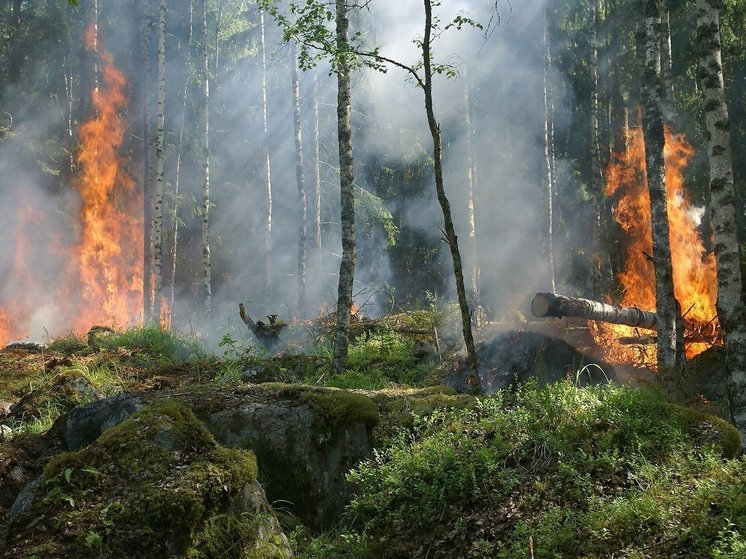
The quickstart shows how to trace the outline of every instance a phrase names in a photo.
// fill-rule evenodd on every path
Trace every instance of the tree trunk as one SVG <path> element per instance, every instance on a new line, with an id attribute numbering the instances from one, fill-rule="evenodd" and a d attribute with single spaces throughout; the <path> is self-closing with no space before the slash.
<path id="1" fill-rule="evenodd" d="M 299 223 L 298 257 L 297 262 L 297 282 L 298 314 L 302 319 L 307 315 L 306 293 L 306 263 L 307 241 L 307 202 L 305 186 L 303 148 L 301 118 L 301 105 L 300 82 L 298 77 L 296 45 L 293 41 L 291 47 L 292 69 L 291 73 L 293 94 L 296 162 L 296 176 L 300 210 Z"/>
<path id="2" fill-rule="evenodd" d="M 664 161 L 664 132 L 660 105 L 662 84 L 660 74 L 660 21 L 657 0 L 640 0 L 643 5 L 644 52 L 644 64 L 640 86 L 643 99 L 644 117 L 643 127 L 645 146 L 648 188 L 650 193 L 653 251 L 656 285 L 656 308 L 659 319 L 657 353 L 657 364 L 668 395 L 673 399 L 680 399 L 685 363 L 683 348 L 683 325 L 674 292 L 666 199 L 666 183 Z"/>
<path id="3" fill-rule="evenodd" d="M 151 6 L 150 0 L 143 0 L 141 4 L 143 22 L 142 26 L 141 51 L 143 69 L 141 78 L 143 111 L 142 124 L 143 158 L 143 312 L 144 322 L 149 322 L 152 317 L 152 287 L 153 253 L 152 223 L 153 215 L 152 207 L 154 187 L 154 166 L 153 155 L 155 151 L 153 143 L 153 113 L 152 64 L 151 60 L 153 25 Z"/>
<path id="4" fill-rule="evenodd" d="M 660 14 L 662 26 L 661 33 L 661 72 L 663 85 L 662 100 L 662 108 L 664 121 L 671 124 L 674 120 L 675 115 L 674 104 L 674 85 L 672 65 L 672 49 L 670 19 L 670 13 L 668 7 L 668 0 L 660 0 Z"/>
<path id="5" fill-rule="evenodd" d="M 545 167 L 547 211 L 545 253 L 548 264 L 549 285 L 553 292 L 556 288 L 556 279 L 554 257 L 554 188 L 552 157 L 549 90 L 549 85 L 551 65 L 551 58 L 549 37 L 548 6 L 544 12 L 544 30 L 543 35 L 545 52 L 543 74 L 544 129 L 544 159 Z"/>
<path id="6" fill-rule="evenodd" d="M 264 235 L 265 268 L 264 273 L 264 294 L 265 306 L 269 308 L 272 298 L 272 201 L 271 162 L 269 149 L 268 126 L 267 85 L 265 32 L 264 11 L 260 9 L 259 13 L 260 29 L 261 75 L 262 119 L 263 130 L 262 143 L 262 154 L 264 173 L 265 212 Z"/>
<path id="7" fill-rule="evenodd" d="M 475 210 L 476 188 L 476 173 L 472 143 L 471 105 L 469 95 L 470 83 L 465 69 L 464 77 L 465 144 L 467 175 L 467 221 L 469 245 L 470 269 L 470 296 L 471 304 L 475 314 L 474 319 L 476 329 L 481 327 L 483 319 L 483 311 L 480 303 L 479 284 L 480 272 Z"/>
<path id="8" fill-rule="evenodd" d="M 178 141 L 174 175 L 173 200 L 171 222 L 172 243 L 171 252 L 171 272 L 168 321 L 171 325 L 175 296 L 175 288 L 177 265 L 179 230 L 179 215 L 181 164 L 184 136 L 186 121 L 189 78 L 186 71 L 182 99 L 182 110 Z M 193 0 L 189 0 L 188 12 L 189 16 L 189 28 L 187 42 L 187 50 L 186 69 L 191 66 L 193 28 Z"/>
<path id="9" fill-rule="evenodd" d="M 354 187 L 351 117 L 351 78 L 350 74 L 348 33 L 349 25 L 346 0 L 336 0 L 336 16 L 337 78 L 338 87 L 337 110 L 340 180 L 342 255 L 339 276 L 335 341 L 332 369 L 335 374 L 342 373 L 346 369 L 349 341 L 348 332 L 352 299 L 356 253 L 355 240 Z"/>
<path id="10" fill-rule="evenodd" d="M 601 154 L 599 138 L 599 110 L 598 87 L 598 37 L 600 4 L 599 0 L 590 0 L 589 4 L 591 20 L 590 25 L 591 34 L 590 39 L 591 50 L 590 71 L 590 128 L 591 190 L 594 202 L 595 217 L 593 227 L 593 293 L 595 298 L 600 298 L 606 290 L 603 284 L 602 264 L 604 260 L 602 243 L 603 227 L 606 221 L 604 213 L 603 174 L 601 162 Z"/>
<path id="11" fill-rule="evenodd" d="M 317 259 L 321 258 L 322 238 L 321 209 L 321 192 L 320 137 L 319 103 L 318 82 L 318 74 L 314 71 L 313 86 L 313 118 L 314 126 L 314 153 L 313 157 L 314 175 L 314 217 L 313 224 L 314 246 L 317 251 Z M 316 263 L 320 266 L 320 260 Z"/>
<path id="12" fill-rule="evenodd" d="M 424 0 L 425 14 L 424 38 L 422 42 L 422 58 L 424 66 L 424 84 L 425 106 L 428 123 L 433 142 L 434 175 L 438 199 L 443 215 L 446 240 L 449 246 L 452 258 L 458 298 L 462 322 L 462 330 L 467 352 L 467 362 L 470 370 L 469 383 L 472 390 L 478 393 L 481 389 L 481 383 L 478 370 L 477 358 L 472 329 L 471 318 L 466 292 L 460 252 L 451 213 L 450 204 L 445 192 L 442 165 L 442 151 L 440 127 L 435 117 L 432 95 L 431 39 L 433 22 L 432 17 L 432 0 Z"/>
<path id="13" fill-rule="evenodd" d="M 736 220 L 736 197 L 733 179 L 730 128 L 730 122 L 725 97 L 722 67 L 719 25 L 719 15 L 722 4 L 719 0 L 697 0 L 698 24 L 697 29 L 697 42 L 701 48 L 699 74 L 705 99 L 705 113 L 709 142 L 708 148 L 710 169 L 711 221 L 713 225 L 718 283 L 717 309 L 725 340 L 726 366 L 730 376 L 730 411 L 732 420 L 740 430 L 742 437 L 742 444 L 746 449 L 746 328 L 742 297 L 742 279 L 740 270 Z"/>
<path id="14" fill-rule="evenodd" d="M 12 29 L 12 36 L 9 49 L 8 70 L 8 82 L 17 84 L 20 79 L 22 62 L 21 28 L 22 24 L 21 11 L 22 0 L 11 0 L 11 8 L 9 20 L 9 28 Z"/>
<path id="15" fill-rule="evenodd" d="M 166 14 L 166 0 L 160 0 L 159 5 L 158 34 L 158 81 L 155 147 L 155 188 L 153 198 L 153 320 L 160 324 L 161 318 L 161 298 L 163 271 L 163 205 L 164 179 L 164 135 L 165 113 L 164 109 L 165 101 L 165 36 Z"/>
<path id="16" fill-rule="evenodd" d="M 211 202 L 210 197 L 210 161 L 209 138 L 209 68 L 208 45 L 207 12 L 207 0 L 202 0 L 201 27 L 202 48 L 201 55 L 202 108 L 201 125 L 202 164 L 203 168 L 202 183 L 201 234 L 202 256 L 201 299 L 203 313 L 206 319 L 210 317 L 212 308 L 211 285 L 211 266 L 209 220 Z"/>
<path id="17" fill-rule="evenodd" d="M 532 314 L 537 317 L 577 317 L 589 320 L 595 320 L 653 330 L 657 329 L 658 318 L 655 313 L 630 307 L 623 307 L 581 298 L 568 297 L 552 293 L 537 293 L 531 303 Z"/>

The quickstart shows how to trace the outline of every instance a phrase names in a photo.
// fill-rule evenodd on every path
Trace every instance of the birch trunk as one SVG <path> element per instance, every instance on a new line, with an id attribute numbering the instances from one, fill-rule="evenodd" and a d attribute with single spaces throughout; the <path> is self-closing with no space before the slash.
<path id="1" fill-rule="evenodd" d="M 476 188 L 476 173 L 472 141 L 471 106 L 469 94 L 470 84 L 466 70 L 464 70 L 464 100 L 465 122 L 465 142 L 467 174 L 467 223 L 469 244 L 470 272 L 469 283 L 471 304 L 474 311 L 474 325 L 478 329 L 482 326 L 483 318 L 483 312 L 480 302 L 479 284 L 480 272 L 475 210 Z"/>
<path id="2" fill-rule="evenodd" d="M 202 308 L 205 318 L 209 318 L 211 314 L 211 266 L 209 220 L 211 202 L 210 197 L 210 161 L 209 138 L 209 67 L 207 17 L 207 0 L 202 0 L 201 27 L 202 48 L 201 57 L 202 103 L 201 128 L 202 160 L 203 169 L 202 182 L 201 234 L 202 256 L 201 298 Z"/>
<path id="3" fill-rule="evenodd" d="M 548 23 L 548 6 L 544 12 L 544 25 L 543 36 L 545 52 L 543 75 L 544 130 L 544 156 L 546 183 L 547 216 L 545 250 L 548 266 L 549 284 L 552 291 L 556 290 L 556 279 L 554 257 L 554 189 L 551 138 L 549 87 L 551 60 Z"/>
<path id="4" fill-rule="evenodd" d="M 264 293 L 265 307 L 270 308 L 272 296 L 272 207 L 273 202 L 272 198 L 271 163 L 269 148 L 268 129 L 267 82 L 265 29 L 264 10 L 259 9 L 260 31 L 261 75 L 262 119 L 263 130 L 262 143 L 262 154 L 264 173 L 265 212 L 264 233 L 265 268 L 264 273 Z"/>
<path id="5" fill-rule="evenodd" d="M 298 70 L 296 46 L 294 41 L 291 46 L 292 69 L 291 73 L 293 94 L 296 161 L 296 177 L 300 211 L 298 237 L 297 280 L 298 314 L 302 319 L 307 315 L 306 293 L 306 263 L 307 241 L 307 203 L 304 174 L 304 162 L 301 117 L 301 103 L 300 82 L 298 76 Z"/>
<path id="6" fill-rule="evenodd" d="M 179 215 L 181 164 L 184 136 L 186 121 L 189 78 L 185 72 L 185 78 L 182 99 L 182 109 L 177 148 L 177 155 L 175 165 L 174 178 L 173 201 L 171 219 L 171 230 L 173 243 L 171 249 L 171 272 L 168 321 L 171 325 L 175 296 L 175 286 L 178 257 L 179 221 Z M 193 30 L 193 0 L 189 0 L 188 12 L 189 16 L 189 28 L 187 42 L 187 50 L 186 69 L 191 66 Z"/>
<path id="7" fill-rule="evenodd" d="M 670 20 L 670 13 L 668 7 L 668 0 L 660 0 L 661 34 L 661 71 L 663 87 L 662 98 L 662 105 L 663 117 L 666 122 L 670 123 L 674 121 L 675 114 L 674 105 L 674 85 L 672 65 L 672 50 Z"/>
<path id="8" fill-rule="evenodd" d="M 152 64 L 151 60 L 153 25 L 150 0 L 145 0 L 141 3 L 142 9 L 141 54 L 143 71 L 141 77 L 141 90 L 143 106 L 142 127 L 143 155 L 143 316 L 146 323 L 152 319 L 153 303 L 152 292 L 153 251 L 152 224 L 153 215 L 152 206 L 154 187 L 154 166 L 153 155 L 155 151 L 152 132 L 153 126 Z"/>
<path id="9" fill-rule="evenodd" d="M 656 0 L 640 0 L 644 7 L 644 32 L 644 66 L 640 86 L 643 99 L 644 118 L 643 126 L 645 145 L 648 188 L 650 193 L 654 262 L 656 286 L 656 309 L 659 320 L 658 327 L 657 364 L 667 395 L 674 400 L 680 399 L 685 365 L 683 346 L 683 324 L 674 294 L 666 198 L 666 185 L 664 161 L 664 131 L 660 105 L 662 84 L 660 74 L 660 17 Z"/>
<path id="10" fill-rule="evenodd" d="M 319 107 L 318 78 L 318 74 L 314 71 L 313 86 L 313 102 L 314 150 L 313 155 L 314 177 L 314 213 L 313 226 L 314 246 L 318 252 L 316 257 L 321 258 L 322 238 L 321 211 L 321 182 L 320 147 L 320 130 Z M 320 267 L 320 260 L 318 264 Z"/>
<path id="11" fill-rule="evenodd" d="M 467 352 L 467 362 L 470 370 L 469 385 L 472 391 L 477 392 L 481 391 L 481 383 L 479 375 L 476 351 L 473 336 L 470 311 L 466 293 L 461 257 L 457 237 L 453 223 L 449 201 L 445 192 L 442 165 L 442 150 L 440 126 L 435 117 L 432 94 L 431 40 L 433 23 L 432 16 L 432 0 L 424 0 L 425 14 L 425 22 L 424 35 L 422 43 L 422 55 L 424 75 L 423 83 L 424 87 L 425 105 L 428 123 L 433 142 L 434 177 L 438 200 L 443 214 L 446 240 L 449 246 L 453 262 L 457 293 L 462 321 L 462 330 Z"/>
<path id="12" fill-rule="evenodd" d="M 717 309 L 725 340 L 726 366 L 730 376 L 730 407 L 731 419 L 740 430 L 742 437 L 742 446 L 746 447 L 746 329 L 742 297 L 742 279 L 740 270 L 735 205 L 736 198 L 732 170 L 732 159 L 729 116 L 725 97 L 719 25 L 719 14 L 723 3 L 719 0 L 697 0 L 698 25 L 697 30 L 698 43 L 701 49 L 699 75 L 705 100 L 705 115 L 709 141 L 708 149 L 710 169 L 711 221 L 713 225 L 718 283 Z"/>
<path id="13" fill-rule="evenodd" d="M 164 109 L 165 101 L 165 36 L 166 14 L 166 0 L 160 0 L 159 5 L 158 36 L 158 79 L 155 154 L 155 188 L 153 198 L 153 319 L 159 324 L 161 320 L 161 298 L 163 271 L 163 203 L 164 181 L 164 135 L 165 113 Z"/>
<path id="14" fill-rule="evenodd" d="M 598 36 L 600 4 L 599 0 L 590 0 L 591 34 L 590 38 L 591 50 L 590 70 L 591 74 L 590 87 L 590 145 L 591 167 L 591 190 L 594 200 L 595 216 L 593 230 L 593 293 L 595 298 L 601 298 L 605 290 L 603 284 L 602 272 L 603 250 L 601 241 L 603 226 L 605 222 L 603 196 L 603 176 L 599 137 L 599 110 L 598 87 Z"/>
<path id="15" fill-rule="evenodd" d="M 351 117 L 351 84 L 348 37 L 349 23 L 345 0 L 336 0 L 336 16 L 337 78 L 338 87 L 337 104 L 338 138 L 339 153 L 342 249 L 342 257 L 340 265 L 336 319 L 335 342 L 332 369 L 335 374 L 342 373 L 346 369 L 349 341 L 348 334 L 353 287 L 356 254 L 355 239 L 354 187 Z"/>

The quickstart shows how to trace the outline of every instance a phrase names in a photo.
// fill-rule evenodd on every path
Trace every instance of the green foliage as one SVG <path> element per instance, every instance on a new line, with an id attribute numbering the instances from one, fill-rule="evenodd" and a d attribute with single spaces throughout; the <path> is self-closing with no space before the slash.
<path id="1" fill-rule="evenodd" d="M 87 351 L 89 348 L 85 338 L 71 333 L 70 335 L 54 339 L 48 346 L 49 351 L 61 353 L 67 355 L 72 355 Z"/>
<path id="2" fill-rule="evenodd" d="M 527 557 L 527 543 L 531 536 L 537 558 L 618 556 L 647 558 L 646 549 L 655 541 L 658 556 L 711 556 L 717 549 L 730 553 L 744 542 L 741 535 L 746 524 L 746 461 L 724 459 L 722 441 L 729 439 L 732 429 L 703 414 L 692 414 L 664 403 L 656 394 L 615 387 L 577 388 L 567 382 L 540 389 L 532 383 L 511 395 L 500 394 L 486 399 L 476 408 L 451 413 L 435 412 L 416 423 L 415 436 L 404 435 L 349 475 L 360 491 L 347 511 L 356 528 L 351 535 L 356 544 L 342 545 L 341 558 L 355 547 L 354 557 L 410 557 L 427 548 L 429 557 Z"/>
<path id="3" fill-rule="evenodd" d="M 99 345 L 102 349 L 112 349 L 121 348 L 137 352 L 138 357 L 142 360 L 144 365 L 167 362 L 185 362 L 201 352 L 195 342 L 171 330 L 164 329 L 156 325 L 146 325 L 141 327 L 133 327 L 106 337 L 100 338 Z"/>

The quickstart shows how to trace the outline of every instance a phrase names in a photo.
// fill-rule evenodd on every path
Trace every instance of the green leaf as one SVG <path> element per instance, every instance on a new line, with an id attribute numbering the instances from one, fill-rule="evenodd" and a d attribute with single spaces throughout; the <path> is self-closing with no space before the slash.
<path id="1" fill-rule="evenodd" d="M 69 467 L 64 470 L 64 477 L 68 484 L 72 483 L 71 482 L 71 476 L 74 468 L 70 467 Z"/>

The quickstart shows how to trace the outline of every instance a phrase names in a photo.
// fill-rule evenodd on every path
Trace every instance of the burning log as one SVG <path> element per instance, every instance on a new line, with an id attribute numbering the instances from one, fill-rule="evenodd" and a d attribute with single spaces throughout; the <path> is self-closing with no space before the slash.
<path id="1" fill-rule="evenodd" d="M 568 297 L 552 293 L 537 293 L 532 301 L 531 308 L 533 315 L 537 317 L 555 317 L 560 318 L 566 316 L 576 317 L 607 322 L 652 330 L 656 330 L 658 318 L 655 313 L 632 307 L 623 307 L 581 298 Z"/>
<path id="2" fill-rule="evenodd" d="M 279 334 L 287 325 L 283 320 L 277 320 L 277 314 L 267 315 L 268 323 L 259 320 L 254 322 L 244 308 L 243 302 L 239 304 L 240 317 L 249 329 L 267 349 L 271 349 L 279 340 Z"/>

